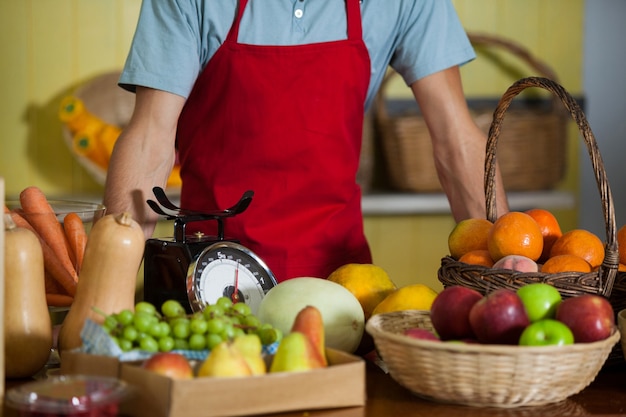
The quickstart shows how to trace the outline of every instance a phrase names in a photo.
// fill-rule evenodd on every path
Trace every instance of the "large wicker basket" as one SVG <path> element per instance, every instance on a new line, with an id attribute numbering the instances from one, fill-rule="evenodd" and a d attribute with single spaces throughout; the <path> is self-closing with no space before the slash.
<path id="1" fill-rule="evenodd" d="M 83 101 L 86 109 L 107 123 L 123 128 L 127 125 L 131 117 L 135 100 L 135 95 L 119 87 L 117 83 L 120 75 L 120 71 L 112 71 L 97 76 L 80 86 L 74 91 L 73 95 Z M 96 164 L 88 158 L 75 152 L 73 146 L 73 135 L 67 127 L 63 125 L 62 130 L 65 142 L 68 147 L 78 162 L 98 184 L 104 185 L 106 178 L 106 170 Z"/>
<path id="2" fill-rule="evenodd" d="M 501 166 L 503 182 L 508 190 L 529 190 L 550 189 L 562 179 L 565 171 L 567 115 L 554 99 L 549 106 L 526 105 L 510 111 L 498 156 Z M 398 74 L 391 70 L 385 78 L 373 105 L 373 114 L 385 164 L 389 185 L 396 189 L 413 192 L 440 192 L 441 188 L 435 167 L 430 135 L 424 119 L 418 111 L 411 110 L 391 115 L 387 109 L 386 94 L 389 83 Z M 525 48 L 509 40 L 489 35 L 468 33 L 469 39 L 476 48 L 503 49 L 525 63 L 538 75 L 557 81 L 556 75 L 551 68 L 531 55 Z M 471 109 L 476 123 L 486 134 L 489 128 L 493 107 Z"/>
<path id="3" fill-rule="evenodd" d="M 602 341 L 562 346 L 525 347 L 517 346 L 449 343 L 410 338 L 401 334 L 405 329 L 417 327 L 433 330 L 429 311 L 409 310 L 375 315 L 366 323 L 366 331 L 372 335 L 378 352 L 394 380 L 418 396 L 435 401 L 473 406 L 508 408 L 556 403 L 581 391 L 593 381 L 602 367 L 611 349 L 621 339 L 618 329 L 608 338 Z"/>
<path id="4" fill-rule="evenodd" d="M 605 256 L 602 264 L 597 270 L 590 273 L 566 272 L 554 274 L 538 273 L 524 273 L 501 269 L 496 269 L 462 263 L 449 256 L 443 258 L 438 274 L 438 279 L 444 286 L 461 285 L 475 289 L 484 294 L 498 288 L 509 288 L 514 290 L 531 282 L 544 282 L 554 285 L 564 297 L 568 297 L 585 294 L 597 294 L 609 298 L 616 312 L 624 307 L 626 289 L 624 279 L 626 274 L 617 274 L 619 259 L 616 235 L 616 224 L 613 199 L 597 142 L 582 110 L 573 97 L 560 85 L 552 80 L 539 77 L 531 77 L 519 80 L 506 91 L 495 110 L 488 138 L 485 166 L 485 184 L 487 219 L 493 221 L 497 220 L 495 188 L 496 149 L 506 112 L 512 100 L 524 89 L 536 87 L 550 91 L 560 100 L 578 126 L 587 147 L 591 160 L 600 196 L 604 217 L 606 231 Z M 617 348 L 614 356 L 623 362 L 623 357 Z M 616 292 L 612 294 L 615 286 Z"/>

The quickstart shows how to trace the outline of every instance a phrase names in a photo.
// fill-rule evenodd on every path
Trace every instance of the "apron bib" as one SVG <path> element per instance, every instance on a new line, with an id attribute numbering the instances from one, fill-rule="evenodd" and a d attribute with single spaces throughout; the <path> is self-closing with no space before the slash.
<path id="1" fill-rule="evenodd" d="M 273 46 L 242 44 L 238 42 L 239 25 L 248 0 L 241 0 L 235 21 L 224 43 L 208 63 L 196 82 L 179 119 L 177 137 L 182 177 L 181 207 L 198 210 L 224 209 L 237 201 L 245 190 L 253 190 L 255 195 L 248 209 L 238 216 L 226 219 L 225 232 L 259 255 L 274 273 L 278 281 L 301 276 L 327 277 L 335 268 L 347 263 L 371 263 L 371 254 L 363 232 L 360 189 L 356 182 L 361 147 L 364 104 L 370 77 L 370 60 L 362 35 L 359 0 L 346 0 L 348 36 L 346 40 L 291 46 Z M 214 222 L 187 226 L 212 235 L 216 234 Z"/>

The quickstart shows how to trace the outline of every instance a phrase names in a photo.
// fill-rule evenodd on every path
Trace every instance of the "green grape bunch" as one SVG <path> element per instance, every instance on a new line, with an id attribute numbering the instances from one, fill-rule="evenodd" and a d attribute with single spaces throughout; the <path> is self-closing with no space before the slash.
<path id="1" fill-rule="evenodd" d="M 259 320 L 252 312 L 249 305 L 242 302 L 234 302 L 226 296 L 220 298 L 213 304 L 209 304 L 200 312 L 188 314 L 179 301 L 171 299 L 164 302 L 159 309 L 148 301 L 141 301 L 135 304 L 134 311 L 126 309 L 113 314 L 106 315 L 102 326 L 123 351 L 138 350 L 150 352 L 166 352 L 174 350 L 210 350 L 222 341 L 231 340 L 241 334 L 256 334 L 264 345 L 270 345 L 282 339 L 281 331 Z"/>

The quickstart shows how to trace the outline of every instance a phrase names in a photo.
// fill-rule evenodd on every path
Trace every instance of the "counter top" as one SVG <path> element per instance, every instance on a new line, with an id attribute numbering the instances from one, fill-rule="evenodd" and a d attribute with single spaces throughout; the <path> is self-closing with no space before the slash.
<path id="1" fill-rule="evenodd" d="M 438 403 L 419 398 L 397 383 L 379 367 L 370 361 L 366 361 L 366 383 L 367 401 L 366 406 L 312 411 L 308 410 L 276 414 L 275 417 L 389 417 L 393 416 L 412 417 L 476 417 L 480 416 L 503 417 L 576 416 L 609 416 L 626 415 L 626 365 L 606 367 L 587 388 L 578 394 L 558 403 L 543 406 L 512 408 L 482 408 Z M 26 380 L 6 380 L 6 390 L 23 382 Z M 281 401 L 279 395 L 271 401 Z"/>
<path id="2" fill-rule="evenodd" d="M 476 417 L 480 416 L 503 417 L 576 416 L 609 416 L 626 415 L 626 366 L 614 367 L 603 369 L 593 383 L 580 393 L 558 403 L 544 406 L 512 408 L 481 408 L 437 403 L 419 398 L 398 384 L 378 367 L 368 362 L 366 378 L 367 392 L 367 405 L 363 407 L 309 412 L 283 413 L 275 417 L 384 417 L 396 416 L 409 417 Z"/>
<path id="3" fill-rule="evenodd" d="M 406 193 L 387 191 L 381 192 L 373 191 L 362 195 L 362 213 L 367 216 L 390 215 L 415 215 L 450 214 L 450 209 L 445 193 Z M 574 194 L 564 191 L 546 190 L 548 191 L 535 191 L 511 192 L 507 193 L 510 209 L 522 211 L 530 208 L 539 207 L 546 209 L 573 209 L 576 203 Z M 88 195 L 55 196 L 54 199 L 83 201 L 101 203 L 101 196 L 90 194 Z M 172 191 L 167 193 L 175 204 L 179 205 L 179 195 L 176 191 Z"/>

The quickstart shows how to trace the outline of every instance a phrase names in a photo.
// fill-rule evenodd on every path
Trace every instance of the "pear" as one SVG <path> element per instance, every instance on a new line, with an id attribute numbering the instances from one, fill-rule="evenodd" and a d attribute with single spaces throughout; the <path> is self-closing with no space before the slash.
<path id="1" fill-rule="evenodd" d="M 240 351 L 227 341 L 223 341 L 213 348 L 208 356 L 201 365 L 198 371 L 198 377 L 242 377 L 252 375 L 252 372 L 244 357 Z"/>
<path id="2" fill-rule="evenodd" d="M 327 360 L 325 350 L 325 336 L 323 319 L 320 310 L 314 306 L 309 305 L 303 308 L 297 315 L 291 328 L 291 332 L 299 332 L 304 334 L 310 341 L 314 349 L 313 354 L 318 355 L 318 360 L 326 366 L 327 364 Z"/>
<path id="3" fill-rule="evenodd" d="M 282 339 L 278 347 L 270 366 L 270 372 L 294 372 L 307 371 L 312 369 L 321 368 L 325 366 L 309 339 L 306 335 L 300 332 L 291 332 Z"/>
<path id="4" fill-rule="evenodd" d="M 243 334 L 235 337 L 231 346 L 239 351 L 250 368 L 252 375 L 260 375 L 265 374 L 267 370 L 266 365 L 262 355 L 262 346 L 260 338 L 255 334 Z"/>

